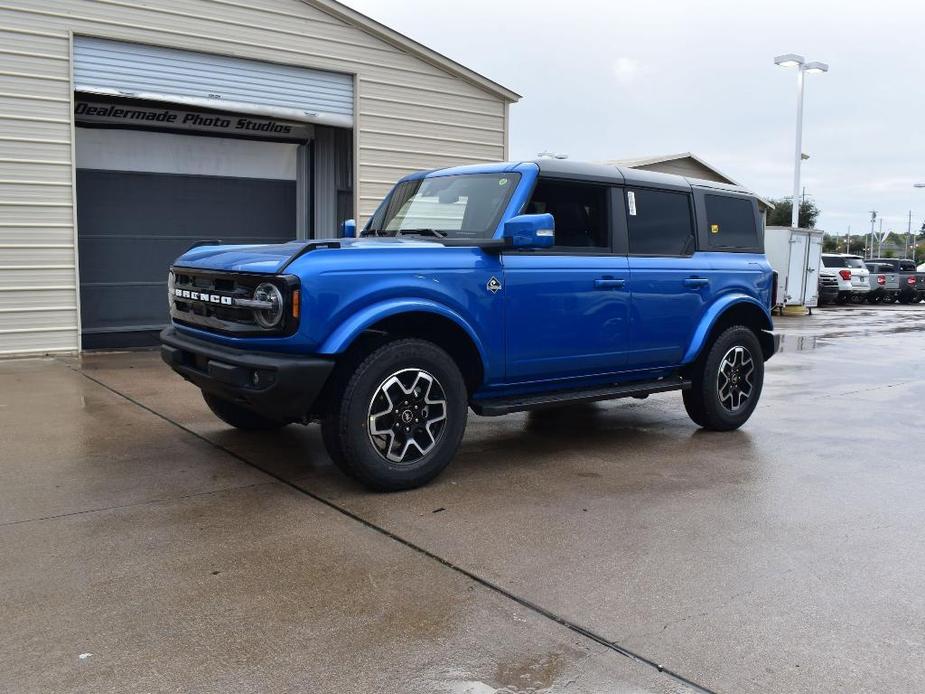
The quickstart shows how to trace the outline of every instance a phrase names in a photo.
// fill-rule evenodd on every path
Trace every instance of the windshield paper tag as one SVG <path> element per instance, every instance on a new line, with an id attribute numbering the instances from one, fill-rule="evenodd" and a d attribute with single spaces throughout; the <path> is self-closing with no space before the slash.
<path id="1" fill-rule="evenodd" d="M 628 191 L 627 194 L 629 216 L 637 216 L 636 208 L 635 195 L 633 191 Z"/>

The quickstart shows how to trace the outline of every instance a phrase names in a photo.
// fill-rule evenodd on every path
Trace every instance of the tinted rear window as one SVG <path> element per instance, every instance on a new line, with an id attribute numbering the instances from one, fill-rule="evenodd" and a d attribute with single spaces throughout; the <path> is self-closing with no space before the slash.
<path id="1" fill-rule="evenodd" d="M 680 256 L 692 253 L 694 249 L 690 196 L 685 193 L 636 189 L 626 191 L 627 200 L 629 248 L 630 255 Z"/>
<path id="2" fill-rule="evenodd" d="M 842 268 L 847 266 L 845 259 L 839 256 L 823 256 L 822 259 L 823 265 L 826 267 Z"/>
<path id="3" fill-rule="evenodd" d="M 864 268 L 865 264 L 861 258 L 853 258 L 849 257 L 844 259 L 847 267 L 858 268 Z"/>
<path id="4" fill-rule="evenodd" d="M 718 195 L 704 195 L 705 200 L 710 243 L 711 248 L 743 248 L 750 249 L 759 247 L 758 233 L 753 203 L 750 199 Z"/>
<path id="5" fill-rule="evenodd" d="M 899 265 L 901 271 L 907 271 L 916 272 L 916 266 L 914 262 L 908 261 L 900 261 Z"/>

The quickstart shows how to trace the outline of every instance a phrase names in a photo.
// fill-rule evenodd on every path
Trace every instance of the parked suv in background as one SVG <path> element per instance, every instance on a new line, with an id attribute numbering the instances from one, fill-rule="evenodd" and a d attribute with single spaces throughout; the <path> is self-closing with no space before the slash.
<path id="1" fill-rule="evenodd" d="M 871 289 L 867 296 L 868 302 L 872 304 L 877 303 L 891 303 L 896 300 L 899 290 L 899 275 L 891 264 L 873 261 L 869 261 L 865 264 L 870 273 L 869 282 Z"/>
<path id="2" fill-rule="evenodd" d="M 820 306 L 837 302 L 839 297 L 839 279 L 836 271 L 826 272 L 824 267 L 821 267 L 818 277 L 818 302 Z"/>
<path id="3" fill-rule="evenodd" d="M 347 474 L 376 489 L 391 490 L 420 486 L 440 473 L 455 455 L 465 429 L 468 407 L 485 416 L 576 403 L 680 390 L 689 417 L 701 427 L 722 431 L 739 428 L 750 417 L 761 394 L 765 363 L 778 346 L 771 329 L 772 271 L 763 252 L 762 229 L 755 196 L 736 187 L 637 170 L 543 159 L 535 162 L 485 164 L 416 173 L 400 180 L 372 215 L 359 238 L 300 241 L 275 245 L 195 247 L 176 260 L 168 278 L 172 325 L 161 333 L 163 359 L 176 371 L 202 389 L 207 405 L 225 422 L 244 429 L 273 429 L 294 422 L 321 421 L 323 440 L 332 459 Z M 348 223 L 343 236 L 355 234 Z"/>
<path id="4" fill-rule="evenodd" d="M 900 303 L 905 304 L 917 302 L 925 298 L 925 273 L 918 272 L 914 261 L 909 259 L 881 258 L 876 258 L 869 261 L 886 265 L 893 268 L 898 276 L 899 290 L 897 298 Z"/>
<path id="5" fill-rule="evenodd" d="M 822 266 L 820 270 L 820 283 L 823 277 L 835 277 L 838 284 L 838 291 L 837 302 L 842 304 L 852 301 L 863 301 L 870 289 L 869 278 L 869 272 L 865 266 L 863 258 L 852 255 L 823 253 L 822 258 Z"/>

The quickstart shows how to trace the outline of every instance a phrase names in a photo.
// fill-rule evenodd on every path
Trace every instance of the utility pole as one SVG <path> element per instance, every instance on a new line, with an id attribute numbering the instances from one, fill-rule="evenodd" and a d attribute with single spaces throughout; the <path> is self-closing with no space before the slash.
<path id="1" fill-rule="evenodd" d="M 878 240 L 877 238 L 878 244 L 878 249 L 877 256 L 880 257 L 882 256 L 882 244 L 884 237 L 882 226 L 883 226 L 883 221 L 882 216 L 879 221 Z"/>
<path id="2" fill-rule="evenodd" d="M 912 212 L 910 209 L 908 216 L 908 222 L 906 240 L 906 245 L 907 253 L 911 249 L 911 256 L 914 262 L 915 251 L 914 246 L 910 246 L 911 228 L 912 216 Z"/>
<path id="3" fill-rule="evenodd" d="M 877 217 L 877 210 L 871 210 L 871 228 L 869 236 L 869 240 L 867 244 L 867 258 L 873 257 L 873 252 L 874 230 L 875 221 Z"/>
<path id="4" fill-rule="evenodd" d="M 850 240 L 851 227 L 849 224 L 848 229 L 848 230 L 846 234 L 846 254 L 850 254 L 850 245 L 851 241 Z"/>

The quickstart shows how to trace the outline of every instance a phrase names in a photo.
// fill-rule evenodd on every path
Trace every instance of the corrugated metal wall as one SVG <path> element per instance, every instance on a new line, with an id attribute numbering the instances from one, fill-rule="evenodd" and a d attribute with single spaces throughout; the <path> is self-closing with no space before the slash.
<path id="1" fill-rule="evenodd" d="M 266 0 L 258 6 L 243 0 L 164 0 L 144 5 L 128 0 L 13 0 L 0 4 L 0 354 L 79 349 L 73 187 L 70 33 L 356 74 L 357 184 L 359 220 L 364 220 L 398 177 L 412 170 L 504 158 L 506 105 L 503 99 L 300 0 Z"/>

